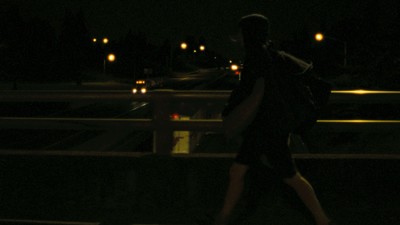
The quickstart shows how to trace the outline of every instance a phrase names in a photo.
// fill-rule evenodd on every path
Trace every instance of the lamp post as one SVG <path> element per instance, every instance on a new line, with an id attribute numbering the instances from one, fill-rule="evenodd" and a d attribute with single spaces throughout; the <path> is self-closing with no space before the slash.
<path id="1" fill-rule="evenodd" d="M 117 59 L 116 58 L 115 54 L 111 53 L 107 55 L 105 54 L 106 48 L 106 47 L 109 43 L 109 39 L 106 37 L 105 37 L 101 39 L 102 48 L 103 62 L 103 73 L 106 74 L 106 67 L 107 61 L 109 62 L 113 62 Z M 92 38 L 92 42 L 96 44 L 97 44 L 99 40 L 96 38 Z"/>
<path id="2" fill-rule="evenodd" d="M 323 33 L 317 32 L 314 37 L 316 41 L 321 42 L 325 40 L 326 39 L 342 43 L 343 45 L 343 66 L 346 67 L 347 65 L 347 42 L 342 40 L 340 40 L 334 37 L 324 35 Z"/>
<path id="3" fill-rule="evenodd" d="M 103 73 L 106 74 L 106 67 L 107 61 L 112 62 L 113 62 L 117 59 L 116 58 L 115 54 L 111 53 L 109 54 L 105 57 L 104 56 L 103 65 Z"/>

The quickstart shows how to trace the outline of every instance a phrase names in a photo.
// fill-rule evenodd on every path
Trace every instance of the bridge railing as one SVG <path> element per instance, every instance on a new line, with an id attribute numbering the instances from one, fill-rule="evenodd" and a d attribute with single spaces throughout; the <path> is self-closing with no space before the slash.
<path id="1" fill-rule="evenodd" d="M 61 130 L 80 129 L 89 130 L 119 128 L 129 128 L 141 130 L 154 131 L 154 136 L 153 153 L 166 154 L 170 154 L 173 146 L 173 131 L 181 130 L 192 131 L 207 131 L 222 132 L 222 120 L 218 118 L 216 119 L 203 119 L 175 120 L 171 119 L 171 114 L 175 112 L 172 106 L 175 102 L 201 105 L 210 104 L 224 104 L 229 96 L 230 91 L 186 91 L 156 90 L 151 91 L 144 95 L 134 95 L 127 91 L 4 91 L 0 92 L 0 103 L 11 102 L 97 102 L 133 101 L 150 102 L 153 108 L 153 114 L 151 118 L 147 119 L 119 118 L 51 118 L 47 117 L 43 118 L 35 117 L 0 117 L 0 129 L 50 129 Z M 400 120 L 319 120 L 316 126 L 321 129 L 331 132 L 357 132 L 362 131 L 385 132 L 400 132 Z M 369 104 L 385 103 L 392 104 L 400 104 L 400 92 L 396 91 L 367 91 L 358 90 L 354 91 L 333 91 L 331 98 L 330 103 L 346 103 Z M 0 150 L 4 154 L 18 154 L 18 151 L 12 151 Z M 84 154 L 76 152 L 73 154 Z"/>

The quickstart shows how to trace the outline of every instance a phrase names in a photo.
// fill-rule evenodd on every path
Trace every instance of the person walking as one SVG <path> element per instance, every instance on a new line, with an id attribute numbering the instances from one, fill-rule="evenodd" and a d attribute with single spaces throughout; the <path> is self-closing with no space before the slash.
<path id="1" fill-rule="evenodd" d="M 227 225 L 231 215 L 240 198 L 244 188 L 244 178 L 250 167 L 258 162 L 265 156 L 272 168 L 281 179 L 294 190 L 313 216 L 317 225 L 333 225 L 324 211 L 310 183 L 301 175 L 296 166 L 288 146 L 288 141 L 291 131 L 283 130 L 282 111 L 282 100 L 277 93 L 281 87 L 277 83 L 276 75 L 280 72 L 296 72 L 300 74 L 310 69 L 311 65 L 285 52 L 275 51 L 269 37 L 270 30 L 268 17 L 258 14 L 251 14 L 241 18 L 239 25 L 241 29 L 242 42 L 245 52 L 245 60 L 242 73 L 242 78 L 237 89 L 233 90 L 226 106 L 222 114 L 227 138 L 233 140 L 241 140 L 241 145 L 229 172 L 229 182 L 222 208 L 215 219 L 214 225 Z"/>

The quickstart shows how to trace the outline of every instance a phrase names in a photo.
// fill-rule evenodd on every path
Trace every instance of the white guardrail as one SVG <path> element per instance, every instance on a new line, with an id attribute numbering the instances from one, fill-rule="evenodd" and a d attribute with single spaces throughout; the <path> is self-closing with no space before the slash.
<path id="1" fill-rule="evenodd" d="M 89 130 L 127 127 L 142 130 L 154 131 L 154 145 L 153 153 L 170 154 L 173 146 L 173 131 L 179 130 L 183 131 L 207 131 L 222 132 L 222 123 L 221 119 L 206 119 L 172 120 L 169 115 L 174 112 L 170 105 L 177 102 L 182 103 L 198 104 L 200 106 L 210 104 L 224 104 L 229 96 L 230 91 L 187 91 L 155 90 L 143 95 L 134 95 L 127 91 L 0 91 L 0 103 L 11 102 L 107 102 L 124 101 L 128 100 L 148 102 L 152 103 L 153 109 L 153 115 L 151 119 L 92 118 L 56 118 L 10 117 L 0 117 L 0 128 L 5 129 L 78 129 Z M 333 132 L 346 132 L 369 131 L 379 132 L 392 131 L 400 131 L 400 120 L 319 120 L 317 126 L 322 129 Z M 350 90 L 348 91 L 333 91 L 331 96 L 330 103 L 346 103 L 369 104 L 383 103 L 392 104 L 400 104 L 400 91 L 380 91 Z"/>

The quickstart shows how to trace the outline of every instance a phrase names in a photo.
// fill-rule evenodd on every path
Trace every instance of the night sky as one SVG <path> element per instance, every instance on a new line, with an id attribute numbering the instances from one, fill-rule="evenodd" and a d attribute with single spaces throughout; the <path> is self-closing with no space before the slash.
<path id="1" fill-rule="evenodd" d="M 229 40 L 229 35 L 236 32 L 236 23 L 241 16 L 251 13 L 262 13 L 270 18 L 273 35 L 273 39 L 283 40 L 292 38 L 294 33 L 306 25 L 311 30 L 317 31 L 320 27 L 321 21 L 325 20 L 328 24 L 350 16 L 355 17 L 366 1 L 360 0 L 252 0 L 239 0 L 233 1 L 229 0 L 204 0 L 200 1 L 190 0 L 171 0 L 167 1 L 157 0 L 117 0 L 113 1 L 97 0 L 93 1 L 81 0 L 4 0 L 20 5 L 21 14 L 26 19 L 36 16 L 47 19 L 57 28 L 60 24 L 66 8 L 76 11 L 82 9 L 85 15 L 90 32 L 95 36 L 106 36 L 116 40 L 126 34 L 129 29 L 145 33 L 151 41 L 157 44 L 168 38 L 175 44 L 184 39 L 187 35 L 204 36 L 210 48 L 228 55 L 234 55 L 241 49 Z M 386 0 L 376 4 L 387 7 L 388 13 L 392 13 L 392 6 L 396 4 L 396 0 Z"/>

